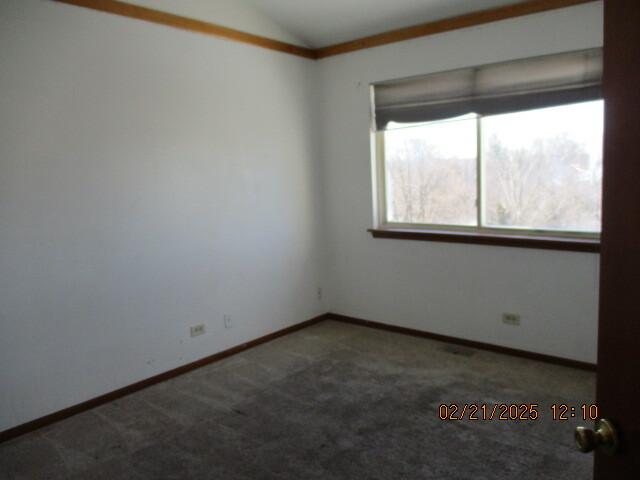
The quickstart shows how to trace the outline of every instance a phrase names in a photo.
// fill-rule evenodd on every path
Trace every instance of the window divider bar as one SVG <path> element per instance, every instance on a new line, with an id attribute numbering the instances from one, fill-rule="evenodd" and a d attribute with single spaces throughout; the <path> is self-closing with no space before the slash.
<path id="1" fill-rule="evenodd" d="M 483 223 L 484 192 L 483 185 L 482 152 L 482 136 L 481 117 L 479 114 L 476 118 L 476 193 L 477 227 L 482 229 Z"/>
<path id="2" fill-rule="evenodd" d="M 386 157 L 384 137 L 384 132 L 380 131 L 374 132 L 375 138 L 375 144 L 376 152 L 374 160 L 376 168 L 377 186 L 378 191 L 377 192 L 378 208 L 377 217 L 378 225 L 383 225 L 388 221 L 387 204 L 387 194 L 386 165 Z"/>

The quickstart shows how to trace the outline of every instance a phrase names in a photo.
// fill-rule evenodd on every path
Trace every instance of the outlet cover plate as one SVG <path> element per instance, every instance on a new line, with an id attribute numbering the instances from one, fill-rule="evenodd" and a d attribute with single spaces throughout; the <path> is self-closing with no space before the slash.
<path id="1" fill-rule="evenodd" d="M 502 323 L 509 325 L 515 326 L 519 326 L 521 322 L 521 318 L 519 314 L 511 313 L 503 313 L 502 316 Z"/>
<path id="2" fill-rule="evenodd" d="M 194 337 L 205 334 L 205 325 L 203 324 L 202 324 L 190 327 L 190 337 Z"/>

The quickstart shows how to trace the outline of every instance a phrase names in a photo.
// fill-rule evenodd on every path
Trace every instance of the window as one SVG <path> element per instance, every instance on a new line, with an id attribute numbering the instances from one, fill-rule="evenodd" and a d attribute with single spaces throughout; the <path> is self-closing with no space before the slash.
<path id="1" fill-rule="evenodd" d="M 600 230 L 602 157 L 603 101 L 594 101 L 485 117 L 470 115 L 454 119 L 420 124 L 395 124 L 382 133 L 386 224 L 473 227 L 543 231 L 549 233 L 567 232 L 597 234 Z"/>
<path id="2" fill-rule="evenodd" d="M 379 228 L 462 232 L 484 234 L 598 239 L 601 220 L 602 148 L 604 108 L 600 90 L 601 60 L 597 51 L 586 51 L 461 70 L 374 87 L 375 98 Z M 536 75 L 541 78 L 544 85 L 536 85 Z M 483 85 L 491 94 L 481 93 Z"/>

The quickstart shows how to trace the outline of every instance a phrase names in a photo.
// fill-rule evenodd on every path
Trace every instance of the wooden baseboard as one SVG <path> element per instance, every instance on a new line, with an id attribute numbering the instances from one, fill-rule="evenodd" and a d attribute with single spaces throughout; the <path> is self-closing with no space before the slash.
<path id="1" fill-rule="evenodd" d="M 251 341 L 176 368 L 124 387 L 50 414 L 0 432 L 0 443 L 51 424 L 64 419 L 156 384 L 220 360 L 230 356 L 315 324 L 327 318 L 327 313 L 308 320 L 266 335 Z"/>
<path id="2" fill-rule="evenodd" d="M 326 318 L 351 324 L 398 333 L 436 340 L 453 344 L 485 350 L 554 364 L 564 366 L 590 371 L 596 371 L 597 365 L 592 363 L 584 362 L 543 354 L 469 340 L 398 326 L 353 317 L 332 313 L 328 313 Z"/>
<path id="3" fill-rule="evenodd" d="M 327 313 L 272 333 L 182 366 L 176 368 L 75 405 L 0 432 L 0 443 L 51 424 L 111 401 L 188 372 L 267 342 L 310 326 L 324 320 L 329 319 L 351 324 L 451 343 L 554 364 L 591 371 L 597 370 L 595 364 L 489 344 L 398 326 L 332 313 Z"/>

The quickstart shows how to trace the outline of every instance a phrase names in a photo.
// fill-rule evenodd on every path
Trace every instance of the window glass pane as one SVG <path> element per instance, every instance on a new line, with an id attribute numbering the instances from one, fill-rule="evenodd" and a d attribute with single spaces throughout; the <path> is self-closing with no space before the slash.
<path id="1" fill-rule="evenodd" d="M 601 219 L 602 142 L 603 136 L 603 100 L 489 117 L 484 117 L 481 124 L 483 175 L 483 225 L 494 227 L 520 228 L 585 232 L 599 232 Z"/>
<path id="2" fill-rule="evenodd" d="M 387 222 L 451 225 L 477 225 L 476 192 L 477 121 L 475 116 L 467 116 L 452 120 L 392 128 L 384 132 L 385 156 L 385 181 Z"/>

